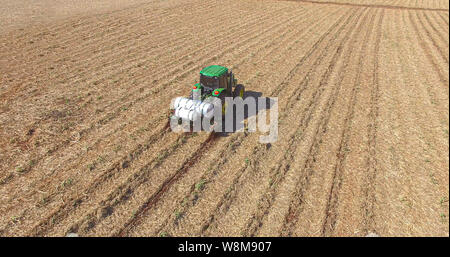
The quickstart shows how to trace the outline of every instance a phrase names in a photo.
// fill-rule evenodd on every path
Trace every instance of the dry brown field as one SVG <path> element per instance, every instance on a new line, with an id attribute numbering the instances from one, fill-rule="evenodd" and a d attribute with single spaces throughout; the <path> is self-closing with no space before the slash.
<path id="1" fill-rule="evenodd" d="M 449 236 L 449 1 L 378 0 L 372 1 L 334 0 L 323 1 L 227 0 L 98 0 L 92 1 L 46 0 L 0 0 L 0 236 L 63 236 L 71 232 L 84 236 L 365 236 L 371 232 L 383 236 Z M 259 143 L 260 133 L 234 133 L 224 136 L 201 133 L 178 134 L 167 128 L 167 112 L 172 97 L 188 94 L 202 67 L 218 64 L 230 67 L 247 89 L 279 100 L 279 140 L 269 145 Z"/>

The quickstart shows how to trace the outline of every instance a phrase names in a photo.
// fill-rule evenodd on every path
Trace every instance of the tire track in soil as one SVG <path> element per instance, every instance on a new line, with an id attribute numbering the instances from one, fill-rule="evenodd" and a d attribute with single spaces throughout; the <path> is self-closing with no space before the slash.
<path id="1" fill-rule="evenodd" d="M 416 23 L 412 17 L 411 12 L 408 12 L 408 14 L 409 18 L 419 40 L 420 44 L 424 51 L 427 57 L 434 68 L 434 69 L 438 75 L 443 85 L 447 87 L 448 88 L 449 81 L 448 78 L 448 74 L 444 76 L 444 73 L 436 62 L 436 61 L 433 56 L 430 49 L 427 46 L 426 42 L 425 42 L 423 37 L 418 28 Z"/>
<path id="2" fill-rule="evenodd" d="M 368 129 L 368 153 L 369 153 L 367 161 L 367 180 L 363 188 L 364 201 L 362 206 L 364 215 L 363 220 L 363 233 L 367 235 L 370 231 L 376 233 L 376 228 L 374 216 L 375 216 L 374 207 L 376 204 L 375 185 L 378 172 L 377 163 L 377 133 L 379 114 L 379 100 L 380 96 L 379 77 L 379 58 L 382 27 L 385 11 L 383 10 L 376 26 L 377 33 L 374 50 L 373 77 L 370 100 L 370 106 L 369 119 L 370 121 Z"/>
<path id="3" fill-rule="evenodd" d="M 279 188 L 276 186 L 268 188 L 268 192 L 260 199 L 256 215 L 252 216 L 247 226 L 247 234 L 244 235 L 256 236 L 262 226 L 264 218 L 268 215 L 270 210 L 274 203 Z M 296 141 L 289 144 L 289 148 L 286 152 L 283 161 L 284 165 L 279 165 L 275 171 L 271 179 L 273 185 L 280 185 L 285 179 L 287 172 L 292 169 L 290 164 L 294 162 L 295 158 L 294 154 L 298 147 L 299 143 L 303 140 L 306 133 L 301 133 L 299 138 L 291 137 Z M 342 54 L 343 47 L 349 39 L 355 29 L 360 30 L 362 26 L 361 22 L 358 28 L 361 17 L 366 10 L 363 10 L 352 24 L 347 33 L 340 43 L 333 56 L 330 64 L 320 82 L 319 86 L 323 87 L 329 79 L 335 68 L 338 59 Z M 317 127 L 312 137 L 312 143 L 309 148 L 303 170 L 307 170 L 308 160 L 313 160 L 312 154 L 315 144 L 318 148 L 318 142 L 321 141 L 321 134 L 318 134 L 323 122 L 327 123 L 327 116 L 322 115 L 327 111 L 323 111 Z M 292 206 L 295 201 L 297 205 L 296 208 L 301 209 L 301 196 L 299 202 L 292 199 L 284 222 L 280 233 L 290 235 L 292 232 L 292 228 L 295 224 L 289 225 L 295 214 L 299 215 L 299 211 L 294 211 Z M 325 105 L 325 110 L 329 110 L 333 107 L 334 100 L 333 96 L 337 95 L 341 83 L 338 83 L 331 93 Z M 308 110 L 308 116 L 302 117 L 307 119 L 303 129 L 301 125 L 294 135 L 301 131 L 305 131 L 309 124 L 318 105 L 314 105 L 312 110 Z M 297 185 L 294 187 L 296 190 L 305 189 L 308 182 L 308 177 L 312 174 L 305 174 L 305 177 L 299 177 L 296 183 L 300 183 L 302 180 L 306 182 L 304 186 Z M 314 97 L 309 104 L 309 107 L 318 101 Z M 303 193 L 293 192 L 292 198 L 295 198 L 296 194 L 303 195 Z"/>
<path id="4" fill-rule="evenodd" d="M 333 177 L 327 204 L 325 210 L 325 216 L 322 228 L 322 236 L 329 236 L 333 235 L 337 218 L 338 217 L 337 208 L 339 204 L 339 195 L 342 183 L 343 171 L 344 165 L 348 152 L 348 143 L 350 136 L 349 132 L 351 132 L 353 119 L 355 111 L 355 106 L 359 90 L 359 86 L 361 82 L 361 77 L 365 54 L 366 52 L 368 39 L 373 28 L 375 15 L 371 19 L 369 27 L 365 34 L 358 62 L 358 71 L 356 75 L 355 82 L 352 88 L 350 102 L 344 122 L 344 129 L 342 133 L 337 155 L 338 159 L 333 172 Z"/>
<path id="5" fill-rule="evenodd" d="M 229 161 L 229 158 L 224 157 L 212 160 L 209 165 L 207 170 L 211 172 L 204 172 L 200 180 L 208 184 L 216 182 L 214 178 L 217 174 L 219 167 L 225 164 Z M 228 146 L 221 150 L 219 156 L 231 156 L 236 153 L 237 149 L 240 148 L 242 140 L 246 138 L 247 134 L 243 133 L 233 137 L 227 144 Z M 169 226 L 171 221 L 177 225 L 181 217 L 177 217 L 173 218 L 170 214 L 156 230 L 155 235 L 160 235 Z M 201 197 L 201 192 L 197 192 L 196 184 L 192 184 L 188 192 L 183 199 L 192 199 L 194 205 Z M 136 225 L 134 228 L 127 228 L 122 235 L 127 236 L 136 229 Z M 182 209 L 179 213 L 185 213 L 187 209 Z M 191 206 L 185 206 L 185 208 L 189 208 Z M 176 203 L 180 203 L 179 199 Z"/>
<path id="6" fill-rule="evenodd" d="M 285 109 L 292 109 L 294 104 L 298 102 L 299 97 L 308 85 L 309 79 L 309 75 L 314 71 L 314 67 L 316 67 L 321 61 L 327 51 L 328 47 L 331 46 L 334 41 L 339 34 L 340 33 L 336 32 L 335 37 L 328 42 L 327 47 L 325 47 L 321 53 L 321 54 L 305 76 L 305 78 L 300 84 L 300 89 L 295 92 L 290 98 L 287 103 Z M 209 227 L 213 226 L 216 219 L 217 213 L 226 213 L 233 201 L 233 197 L 226 197 L 219 203 L 216 209 L 210 217 L 208 221 L 202 226 L 202 234 L 204 234 Z M 283 81 L 281 84 L 287 85 L 289 80 L 292 78 L 295 73 L 294 71 L 301 66 L 297 64 L 294 68 Z M 264 147 L 260 146 L 256 146 L 253 155 L 258 156 Z M 354 15 L 353 13 L 344 24 L 338 31 L 341 31 L 347 24 Z M 244 172 L 246 168 L 245 166 L 243 170 L 238 172 L 239 176 L 235 180 L 236 183 L 239 181 L 240 177 Z M 235 183 L 232 185 L 232 190 L 228 194 L 235 193 L 240 187 L 233 186 Z M 332 26 L 324 35 L 329 35 L 331 30 L 335 27 Z M 319 49 L 316 44 L 312 49 L 314 50 Z M 324 36 L 318 42 L 320 43 L 326 37 Z M 291 142 L 289 145 L 293 146 L 297 144 Z M 280 92 L 279 88 L 282 86 L 278 86 L 276 91 Z M 339 24 L 340 20 L 333 25 Z M 314 51 L 309 52 L 312 54 Z M 303 63 L 302 61 L 306 59 L 306 58 L 299 63 Z M 282 116 L 286 117 L 286 114 Z M 313 100 L 311 104 L 315 101 Z M 315 91 L 316 94 L 318 91 Z M 317 94 L 314 96 L 318 96 Z M 291 139 L 295 137 L 293 136 Z"/>
<path id="7" fill-rule="evenodd" d="M 239 136 L 230 140 L 229 145 L 233 145 L 233 148 L 231 150 L 227 148 L 223 152 L 218 155 L 219 156 L 229 156 L 236 152 L 236 148 L 240 147 L 240 142 L 238 142 L 244 140 L 241 138 L 245 138 L 247 134 L 244 134 L 244 136 Z M 224 158 L 220 160 L 214 160 L 211 164 L 210 168 L 206 169 L 209 170 L 217 170 L 217 168 L 224 164 L 228 161 L 228 158 Z M 215 176 L 215 174 L 211 174 L 207 172 L 201 177 L 202 180 L 207 181 L 208 181 L 208 185 L 210 183 L 214 183 L 214 178 L 211 176 Z M 158 228 L 156 234 L 158 234 L 169 224 L 169 220 L 173 217 L 169 216 L 162 224 L 159 229 Z M 190 190 L 185 198 L 188 197 L 194 193 L 195 187 L 195 185 L 196 184 L 192 185 Z M 200 193 L 196 193 L 196 197 L 198 198 L 201 196 Z M 274 49 L 269 52 L 272 52 L 276 49 Z M 228 153 L 227 155 L 225 152 L 226 150 Z M 181 211 L 184 212 L 186 211 Z"/>

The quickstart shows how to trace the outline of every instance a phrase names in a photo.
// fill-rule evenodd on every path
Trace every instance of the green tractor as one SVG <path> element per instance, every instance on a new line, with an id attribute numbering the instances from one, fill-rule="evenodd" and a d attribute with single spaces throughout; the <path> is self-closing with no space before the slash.
<path id="1" fill-rule="evenodd" d="M 177 97 L 173 104 L 172 119 L 178 119 L 180 123 L 183 120 L 194 121 L 203 117 L 211 118 L 215 110 L 215 102 L 221 101 L 222 115 L 226 114 L 227 105 L 224 97 L 239 97 L 244 98 L 245 89 L 243 85 L 237 84 L 237 80 L 231 70 L 225 67 L 217 65 L 212 65 L 207 67 L 206 67 L 200 71 L 200 81 L 193 86 L 189 97 Z"/>

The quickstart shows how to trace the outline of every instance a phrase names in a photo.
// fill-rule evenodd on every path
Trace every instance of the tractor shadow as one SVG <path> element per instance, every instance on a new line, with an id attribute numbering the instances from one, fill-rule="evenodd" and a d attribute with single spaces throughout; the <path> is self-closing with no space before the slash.
<path id="1" fill-rule="evenodd" d="M 268 98 L 266 98 L 266 103 L 261 105 L 258 104 L 258 98 L 263 96 L 261 92 L 251 91 L 246 91 L 244 96 L 244 100 L 248 98 L 254 98 L 256 105 L 256 109 L 254 114 L 250 115 L 249 116 L 248 106 L 245 106 L 244 114 L 243 117 L 238 118 L 236 114 L 236 107 L 234 107 L 233 112 L 233 127 L 232 131 L 216 132 L 216 135 L 220 137 L 226 137 L 233 133 L 237 133 L 237 128 L 241 128 L 245 126 L 245 120 L 246 120 L 251 117 L 256 116 L 257 116 L 260 111 L 263 110 L 267 110 L 271 109 L 274 103 Z"/>

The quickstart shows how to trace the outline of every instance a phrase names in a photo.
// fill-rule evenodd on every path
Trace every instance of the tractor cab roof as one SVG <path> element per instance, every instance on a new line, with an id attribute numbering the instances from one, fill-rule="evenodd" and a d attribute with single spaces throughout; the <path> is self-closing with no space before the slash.
<path id="1" fill-rule="evenodd" d="M 219 77 L 228 72 L 228 69 L 225 67 L 217 65 L 212 65 L 207 67 L 206 67 L 200 71 L 200 74 L 205 76 L 212 77 Z"/>

